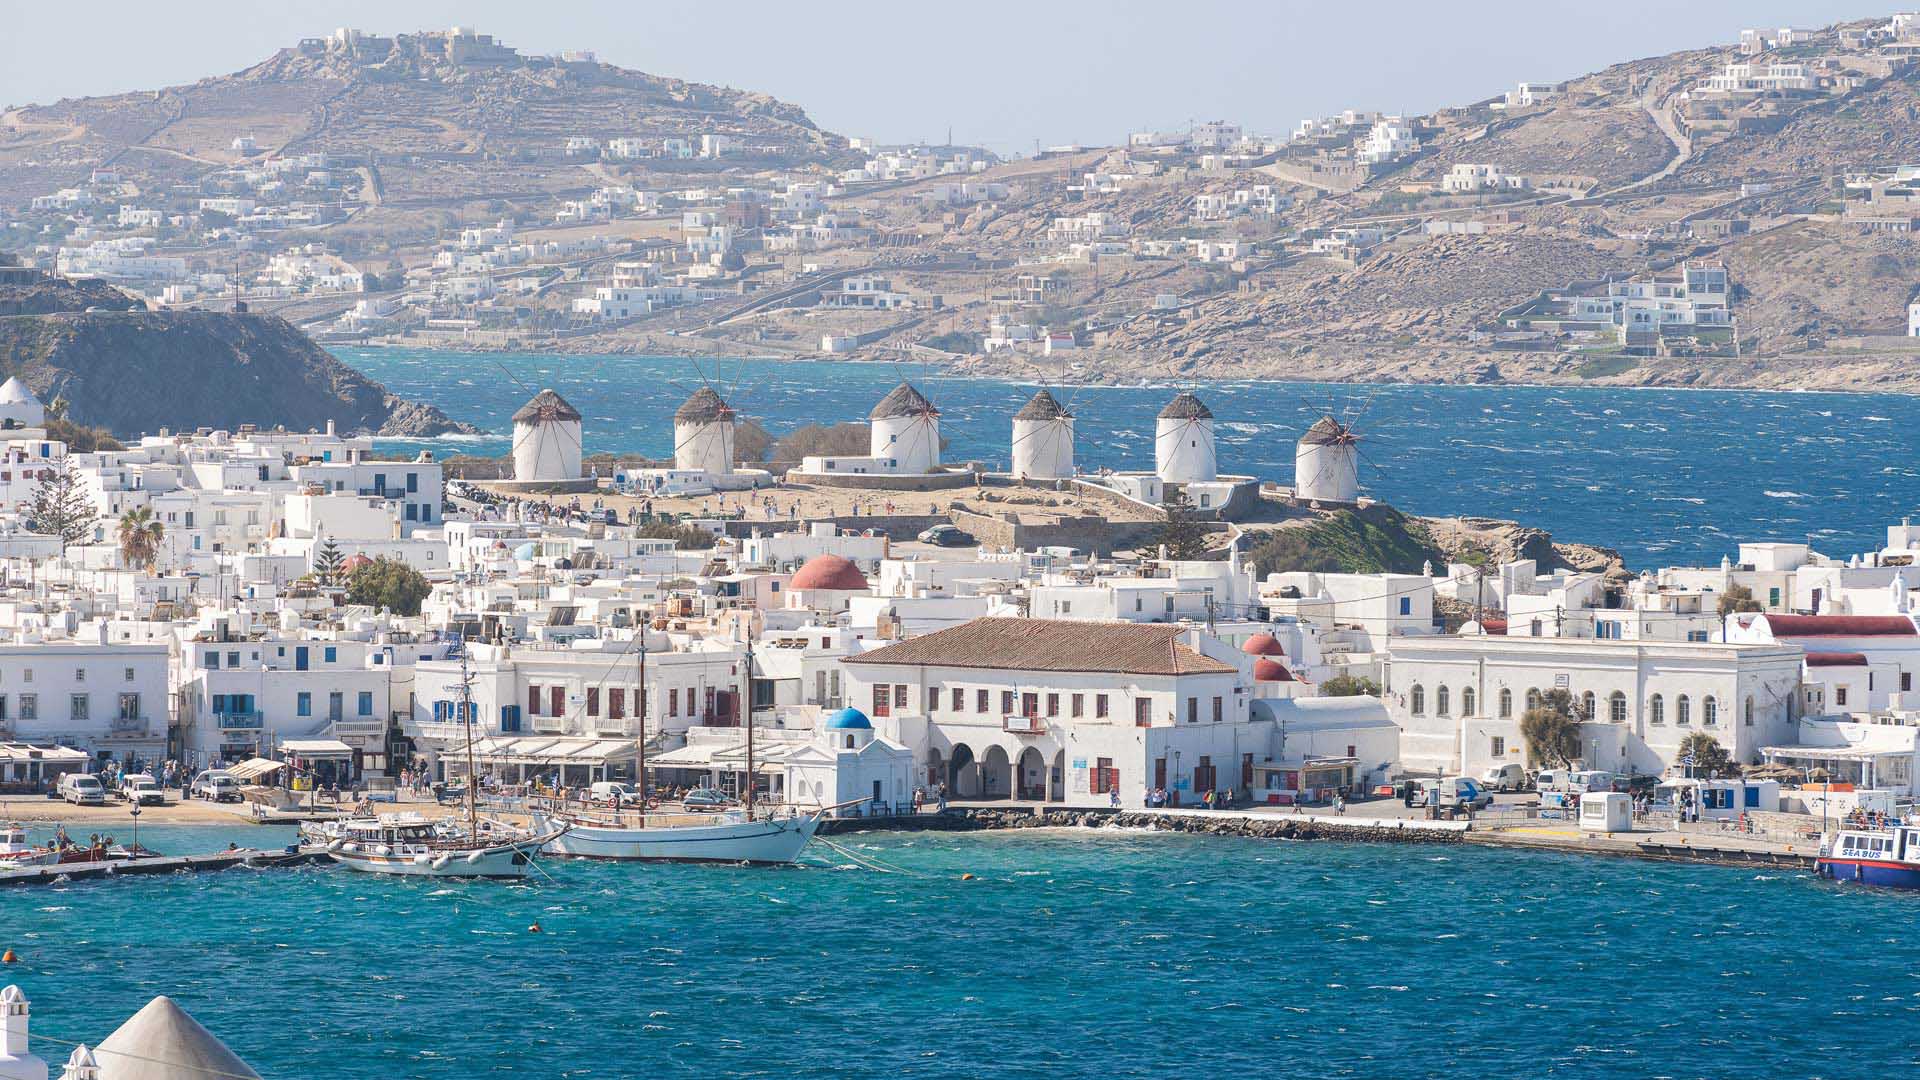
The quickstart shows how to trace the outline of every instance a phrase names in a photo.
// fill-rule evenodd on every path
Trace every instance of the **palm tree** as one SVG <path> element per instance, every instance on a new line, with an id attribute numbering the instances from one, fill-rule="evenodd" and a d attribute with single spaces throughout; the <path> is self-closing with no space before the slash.
<path id="1" fill-rule="evenodd" d="M 152 567 L 157 557 L 164 530 L 162 523 L 157 520 L 149 507 L 140 507 L 123 513 L 118 522 L 118 541 L 121 554 L 129 565 Z"/>

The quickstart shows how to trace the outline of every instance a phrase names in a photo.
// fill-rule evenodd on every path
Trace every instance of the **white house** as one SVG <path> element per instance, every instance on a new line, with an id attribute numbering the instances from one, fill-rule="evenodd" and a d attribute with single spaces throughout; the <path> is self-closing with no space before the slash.
<path id="1" fill-rule="evenodd" d="M 805 807 L 839 807 L 833 815 L 909 807 L 915 787 L 913 750 L 877 735 L 867 715 L 848 706 L 829 716 L 809 743 L 785 753 L 780 758 L 787 801 Z"/>

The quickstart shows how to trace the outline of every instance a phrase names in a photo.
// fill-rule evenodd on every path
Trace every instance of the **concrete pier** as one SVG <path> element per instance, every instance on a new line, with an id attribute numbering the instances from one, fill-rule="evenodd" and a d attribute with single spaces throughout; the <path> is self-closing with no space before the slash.
<path id="1" fill-rule="evenodd" d="M 0 886 L 52 884 L 83 880 L 218 871 L 236 867 L 279 868 L 313 864 L 328 860 L 324 854 L 296 853 L 242 849 L 208 854 L 68 863 L 0 870 Z"/>

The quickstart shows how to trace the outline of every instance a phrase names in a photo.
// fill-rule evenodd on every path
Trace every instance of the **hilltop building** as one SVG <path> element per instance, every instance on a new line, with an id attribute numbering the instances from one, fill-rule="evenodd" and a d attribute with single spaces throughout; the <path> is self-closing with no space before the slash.
<path id="1" fill-rule="evenodd" d="M 1041 389 L 1015 414 L 1012 426 L 1012 475 L 1017 480 L 1055 480 L 1069 478 L 1075 474 L 1074 453 L 1074 416 L 1047 390 Z"/>
<path id="2" fill-rule="evenodd" d="M 1358 436 L 1328 413 L 1316 421 L 1296 443 L 1295 480 L 1295 499 L 1311 503 L 1354 503 L 1358 498 Z"/>
<path id="3" fill-rule="evenodd" d="M 972 472 L 944 469 L 941 464 L 942 439 L 939 408 L 918 389 L 903 380 L 870 411 L 869 455 L 862 456 L 817 455 L 805 457 L 794 478 L 827 486 L 907 488 L 926 490 L 958 486 L 972 481 Z"/>
<path id="4" fill-rule="evenodd" d="M 616 485 L 647 494 L 697 495 L 717 491 L 747 490 L 772 484 L 772 475 L 765 470 L 737 468 L 735 444 L 737 413 L 711 386 L 701 386 L 674 413 L 673 467 L 668 469 L 634 469 L 615 475 Z"/>

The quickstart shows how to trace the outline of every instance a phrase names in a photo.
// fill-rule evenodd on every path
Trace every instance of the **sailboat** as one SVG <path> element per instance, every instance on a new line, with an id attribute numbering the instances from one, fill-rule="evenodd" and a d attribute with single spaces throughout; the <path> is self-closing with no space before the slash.
<path id="1" fill-rule="evenodd" d="M 684 861 L 783 864 L 794 862 L 812 839 L 823 812 L 759 812 L 755 805 L 756 766 L 752 701 L 752 642 L 749 628 L 745 661 L 746 690 L 742 706 L 746 730 L 746 782 L 742 808 L 714 813 L 663 813 L 642 808 L 635 811 L 566 808 L 533 813 L 534 831 L 562 830 L 545 848 L 551 854 L 583 858 L 635 861 Z M 643 803 L 649 789 L 646 759 L 646 724 L 649 694 L 646 679 L 646 622 L 641 620 L 636 631 L 639 657 L 638 740 L 638 777 Z"/>
<path id="2" fill-rule="evenodd" d="M 340 821 L 324 848 L 335 861 L 353 870 L 393 875 L 456 878 L 515 878 L 527 876 L 540 850 L 567 831 L 567 824 L 537 825 L 531 833 L 500 822 L 479 819 L 477 808 L 477 772 L 473 751 L 473 714 L 465 651 L 461 655 L 461 718 L 466 727 L 466 822 L 464 828 L 449 822 L 434 822 L 417 813 L 389 814 Z"/>

